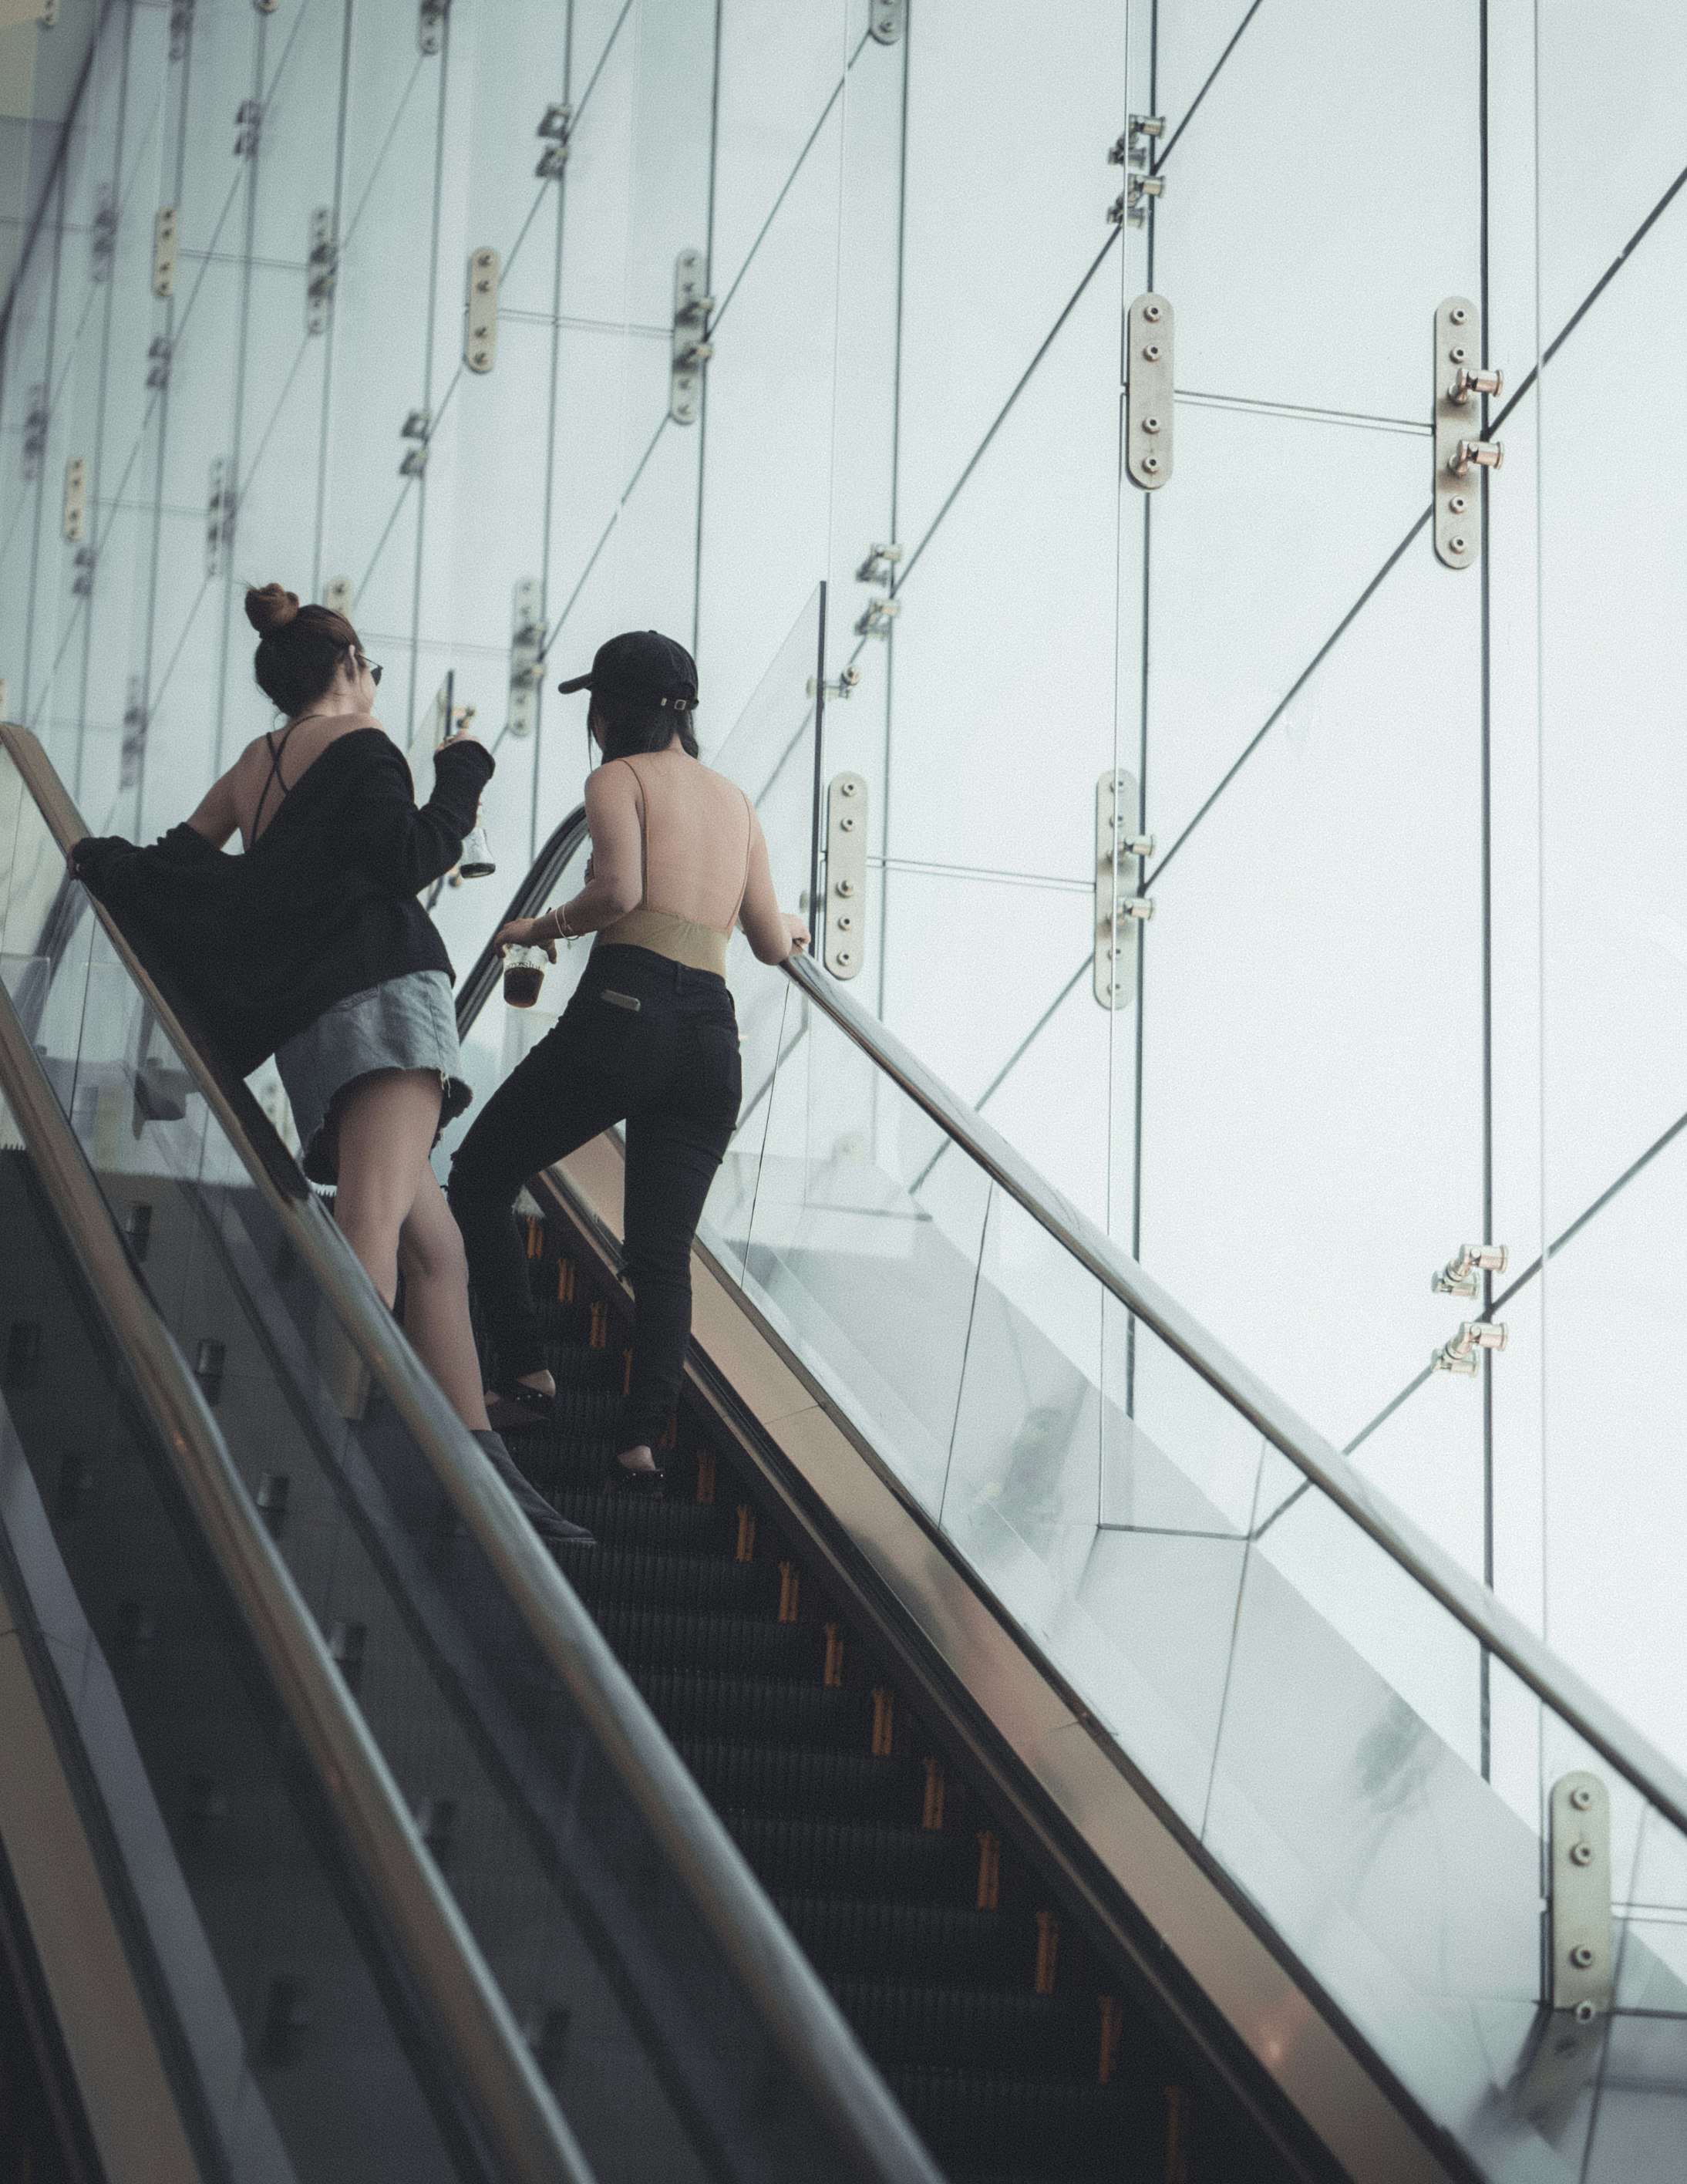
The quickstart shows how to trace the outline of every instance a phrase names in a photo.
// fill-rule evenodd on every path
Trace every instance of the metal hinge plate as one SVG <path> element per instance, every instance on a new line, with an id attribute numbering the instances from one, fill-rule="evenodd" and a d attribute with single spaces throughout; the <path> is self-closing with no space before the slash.
<path id="1" fill-rule="evenodd" d="M 153 261 L 152 283 L 153 293 L 159 298 L 169 298 L 174 292 L 177 250 L 177 209 L 173 205 L 162 208 L 155 216 Z"/>
<path id="2" fill-rule="evenodd" d="M 1599 1777 L 1584 1771 L 1567 1774 L 1554 1784 L 1551 1795 L 1548 1917 L 1552 2009 L 1570 2011 L 1584 2023 L 1611 2009 L 1614 1993 L 1614 1952 L 1612 1911 L 1609 1798 Z"/>
<path id="3" fill-rule="evenodd" d="M 321 335 L 326 331 L 330 304 L 337 281 L 337 251 L 333 232 L 333 217 L 331 207 L 323 206 L 314 209 L 310 217 L 305 320 L 308 335 Z"/>
<path id="4" fill-rule="evenodd" d="M 86 513 L 86 469 L 85 459 L 77 456 L 70 458 L 66 465 L 63 511 L 63 536 L 67 542 L 74 543 L 81 541 L 84 533 Z"/>
<path id="5" fill-rule="evenodd" d="M 542 678 L 545 627 L 540 578 L 532 576 L 518 580 L 514 588 L 513 599 L 508 727 L 510 734 L 521 738 L 532 734 L 537 722 L 537 688 Z"/>
<path id="6" fill-rule="evenodd" d="M 1094 915 L 1093 989 L 1096 1004 L 1111 1011 L 1128 1007 L 1135 998 L 1137 944 L 1131 926 L 1152 916 L 1152 900 L 1137 889 L 1143 861 L 1153 854 L 1154 838 L 1138 834 L 1139 785 L 1132 773 L 1108 770 L 1099 777 L 1096 790 Z"/>
<path id="7" fill-rule="evenodd" d="M 1138 485 L 1150 491 L 1163 486 L 1172 475 L 1173 454 L 1174 313 L 1167 298 L 1151 292 L 1139 297 L 1131 305 L 1127 320 L 1127 435 L 1126 458 L 1128 472 Z"/>
<path id="8" fill-rule="evenodd" d="M 826 894 L 823 957 L 826 968 L 838 980 L 857 978 L 864 964 L 868 810 L 867 782 L 858 773 L 841 772 L 830 782 L 827 796 Z"/>
<path id="9" fill-rule="evenodd" d="M 235 493 L 224 457 L 214 457 L 209 462 L 206 516 L 206 575 L 213 578 L 225 574 L 227 549 L 231 543 L 235 517 Z"/>
<path id="10" fill-rule="evenodd" d="M 871 0 L 870 26 L 871 35 L 875 41 L 885 46 L 898 42 L 903 36 L 905 20 L 905 0 Z"/>
<path id="11" fill-rule="evenodd" d="M 343 616 L 348 616 L 353 599 L 353 582 L 348 576 L 329 579 L 324 588 L 323 603 L 330 610 Z"/>
<path id="12" fill-rule="evenodd" d="M 480 375 L 492 370 L 496 355 L 500 273 L 499 254 L 495 248 L 487 246 L 476 249 L 469 258 L 464 359 L 468 369 Z"/>
<path id="13" fill-rule="evenodd" d="M 1435 553 L 1443 564 L 1456 570 L 1469 567 L 1478 560 L 1482 544 L 1483 499 L 1480 471 L 1498 466 L 1504 450 L 1481 436 L 1481 405 L 1472 397 L 1484 389 L 1462 383 L 1473 376 L 1499 388 L 1498 376 L 1482 373 L 1482 330 L 1479 312 L 1467 298 L 1452 296 L 1437 307 L 1434 332 L 1434 529 Z"/>
<path id="14" fill-rule="evenodd" d="M 418 20 L 417 41 L 420 52 L 426 56 L 436 55 L 441 51 L 448 0 L 420 0 Z"/>
<path id="15" fill-rule="evenodd" d="M 703 369 L 713 351 L 705 337 L 713 300 L 707 293 L 704 253 L 689 248 L 679 253 L 675 269 L 671 409 L 671 421 L 684 426 L 696 421 L 700 411 Z"/>

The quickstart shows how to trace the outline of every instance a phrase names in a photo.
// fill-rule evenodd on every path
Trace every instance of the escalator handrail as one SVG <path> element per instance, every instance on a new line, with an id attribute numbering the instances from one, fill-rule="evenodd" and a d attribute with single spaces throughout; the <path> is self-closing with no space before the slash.
<path id="1" fill-rule="evenodd" d="M 431 2020 L 501 2175 L 537 2184 L 592 2184 L 593 2173 L 542 2078 L 504 1998 L 422 1841 L 402 1795 L 273 1541 L 256 1517 L 225 1442 L 198 1386 L 132 1268 L 97 1183 L 7 994 L 0 994 L 0 1084 L 42 1186 L 118 1342 L 220 1573 L 259 1649 L 361 1873 L 393 1935 L 410 1982 Z"/>
<path id="2" fill-rule="evenodd" d="M 800 954 L 783 967 L 806 999 L 816 1006 L 1052 1238 L 1236 1410 L 1419 1585 L 1679 1829 L 1687 1832 L 1687 1777 L 1496 1598 L 1378 1490 L 1331 1445 L 1231 1354 L 1097 1226 L 1055 1190 L 1008 1141 L 955 1095 L 871 1014 Z"/>
<path id="3" fill-rule="evenodd" d="M 1329 1443 L 1226 1349 L 1097 1226 L 1055 1190 L 1021 1154 L 806 955 L 798 954 L 782 967 L 807 1000 L 816 1006 L 1056 1242 L 1246 1419 L 1408 1575 L 1678 1828 L 1687 1833 L 1687 1777 L 1516 1616 L 1377 1490 Z M 536 915 L 587 833 L 582 805 L 557 827 L 513 899 L 509 916 Z M 458 1000 L 459 1036 L 470 1029 L 495 983 L 496 952 L 488 941 Z"/>
<path id="4" fill-rule="evenodd" d="M 424 1456 L 702 1919 L 757 2008 L 788 2067 L 860 2164 L 862 2174 L 891 2184 L 940 2184 L 928 2154 L 861 2050 L 830 1995 L 788 1932 L 742 1855 L 582 1605 L 408 1345 L 326 1210 L 315 1197 L 244 1084 L 232 1079 L 198 1038 L 103 905 L 93 900 L 95 914 L 294 1247 Z M 62 850 L 68 850 L 86 831 L 40 743 L 29 731 L 0 722 L 0 738 Z M 547 851 L 561 843 L 573 819 L 554 832 Z M 583 807 L 574 838 L 561 862 L 584 832 Z"/>
<path id="5" fill-rule="evenodd" d="M 515 919 L 537 915 L 545 905 L 564 869 L 587 838 L 585 809 L 582 804 L 570 812 L 555 827 L 538 853 L 493 931 Z M 494 989 L 499 976 L 500 954 L 490 937 L 458 987 L 455 1006 L 459 1039 L 466 1035 Z"/>

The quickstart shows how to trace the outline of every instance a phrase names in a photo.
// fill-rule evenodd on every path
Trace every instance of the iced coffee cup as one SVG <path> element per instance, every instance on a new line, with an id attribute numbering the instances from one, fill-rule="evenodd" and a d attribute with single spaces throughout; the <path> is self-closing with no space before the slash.
<path id="1" fill-rule="evenodd" d="M 518 1009 L 532 1008 L 538 1000 L 548 959 L 543 948 L 510 944 L 504 952 L 503 990 L 507 1005 Z"/>

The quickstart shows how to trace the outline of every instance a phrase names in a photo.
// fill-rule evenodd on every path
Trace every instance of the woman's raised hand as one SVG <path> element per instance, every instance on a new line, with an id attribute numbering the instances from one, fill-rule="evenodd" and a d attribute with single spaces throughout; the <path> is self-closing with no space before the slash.
<path id="1" fill-rule="evenodd" d="M 513 920 L 500 928 L 494 936 L 494 945 L 501 950 L 510 946 L 535 946 L 543 948 L 548 961 L 554 963 L 557 961 L 554 936 L 548 932 L 542 934 L 538 929 L 542 921 L 530 918 Z"/>

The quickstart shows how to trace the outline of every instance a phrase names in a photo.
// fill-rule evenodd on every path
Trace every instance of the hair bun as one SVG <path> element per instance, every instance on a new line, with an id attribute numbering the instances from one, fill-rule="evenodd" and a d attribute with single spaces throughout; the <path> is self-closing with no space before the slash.
<path id="1" fill-rule="evenodd" d="M 262 635 L 278 630 L 292 621 L 299 610 L 299 599 L 276 582 L 260 588 L 248 588 L 245 598 L 245 612 L 251 625 Z"/>

